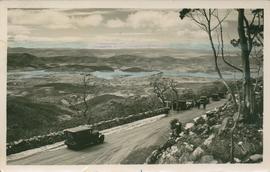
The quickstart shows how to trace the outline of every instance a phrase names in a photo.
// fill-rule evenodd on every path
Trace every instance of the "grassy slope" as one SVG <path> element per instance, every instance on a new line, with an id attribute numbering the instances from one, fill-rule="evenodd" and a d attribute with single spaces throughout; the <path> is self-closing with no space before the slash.
<path id="1" fill-rule="evenodd" d="M 13 140 L 19 138 L 26 138 L 33 135 L 40 133 L 47 133 L 50 129 L 51 126 L 57 125 L 58 121 L 57 116 L 65 114 L 69 114 L 69 112 L 62 110 L 56 106 L 51 104 L 45 104 L 35 103 L 25 98 L 21 97 L 11 97 L 13 98 L 7 97 L 7 122 L 8 130 L 7 135 L 8 141 Z"/>

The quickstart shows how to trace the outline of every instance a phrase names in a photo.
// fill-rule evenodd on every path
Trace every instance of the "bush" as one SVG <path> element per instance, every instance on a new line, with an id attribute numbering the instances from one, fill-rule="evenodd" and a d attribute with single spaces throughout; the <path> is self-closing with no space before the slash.
<path id="1" fill-rule="evenodd" d="M 176 137 L 179 136 L 180 132 L 181 134 L 182 128 L 182 124 L 178 119 L 174 119 L 170 121 L 170 127 L 172 131 L 172 137 Z"/>

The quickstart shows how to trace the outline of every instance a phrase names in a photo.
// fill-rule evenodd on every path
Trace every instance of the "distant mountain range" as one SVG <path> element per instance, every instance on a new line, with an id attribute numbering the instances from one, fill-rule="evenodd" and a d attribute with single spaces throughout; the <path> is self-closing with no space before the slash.
<path id="1" fill-rule="evenodd" d="M 74 49 L 38 49 L 16 48 L 8 48 L 8 69 L 15 69 L 24 67 L 41 68 L 48 68 L 56 70 L 79 70 L 102 71 L 111 71 L 115 69 L 121 69 L 133 72 L 153 70 L 179 70 L 197 72 L 208 72 L 214 71 L 214 62 L 211 52 L 193 52 L 181 50 L 169 49 L 139 49 L 135 50 L 131 49 L 115 50 L 106 50 Z M 241 59 L 236 55 L 226 56 L 227 60 L 237 65 L 241 65 Z M 220 58 L 219 62 L 223 70 L 230 70 L 230 68 L 224 64 Z"/>

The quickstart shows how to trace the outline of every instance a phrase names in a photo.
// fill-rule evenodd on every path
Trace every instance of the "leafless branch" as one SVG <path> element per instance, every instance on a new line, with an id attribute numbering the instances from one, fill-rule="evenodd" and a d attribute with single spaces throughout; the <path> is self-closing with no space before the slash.
<path id="1" fill-rule="evenodd" d="M 189 16 L 192 20 L 196 22 L 196 23 L 202 30 L 207 31 L 207 26 L 205 24 L 194 17 L 193 14 L 190 14 Z"/>
<path id="2" fill-rule="evenodd" d="M 234 69 L 239 71 L 242 72 L 243 72 L 243 70 L 236 66 L 230 63 L 225 59 L 224 52 L 224 46 L 223 31 L 222 20 L 220 20 L 218 13 L 217 14 L 213 14 L 213 15 L 218 21 L 218 25 L 216 26 L 219 26 L 220 30 L 221 47 L 221 56 L 225 64 L 226 64 Z M 223 20 L 225 19 L 224 17 Z M 226 16 L 228 16 L 227 14 Z"/>

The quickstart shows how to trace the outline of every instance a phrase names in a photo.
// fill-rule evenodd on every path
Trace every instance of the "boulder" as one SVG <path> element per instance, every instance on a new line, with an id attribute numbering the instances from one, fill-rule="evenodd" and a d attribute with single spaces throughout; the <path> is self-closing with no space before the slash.
<path id="1" fill-rule="evenodd" d="M 185 127 L 184 128 L 185 130 L 190 129 L 194 126 L 194 123 L 186 123 Z"/>
<path id="2" fill-rule="evenodd" d="M 195 146 L 196 147 L 200 146 L 203 140 L 199 137 L 196 135 L 194 137 L 190 138 L 189 143 Z"/>
<path id="3" fill-rule="evenodd" d="M 217 122 L 217 118 L 216 117 L 212 117 L 208 119 L 207 122 L 208 125 L 211 126 L 215 125 Z"/>
<path id="4" fill-rule="evenodd" d="M 207 127 L 208 126 L 204 125 L 199 124 L 199 125 L 195 127 L 194 132 L 199 135 L 203 133 L 207 128 Z"/>
<path id="5" fill-rule="evenodd" d="M 250 161 L 256 163 L 257 162 L 261 162 L 263 158 L 263 155 L 261 154 L 256 154 L 252 155 L 249 157 Z"/>
<path id="6" fill-rule="evenodd" d="M 185 151 L 190 152 L 192 152 L 194 149 L 194 145 L 190 144 L 186 142 L 183 143 Z"/>
<path id="7" fill-rule="evenodd" d="M 201 157 L 199 161 L 199 163 L 208 164 L 216 164 L 219 162 L 217 161 L 216 161 L 212 155 L 205 155 Z"/>
<path id="8" fill-rule="evenodd" d="M 208 118 L 206 114 L 205 114 L 201 116 L 204 120 L 207 120 Z"/>
<path id="9" fill-rule="evenodd" d="M 165 162 L 167 163 L 165 164 L 178 164 L 179 163 L 178 159 L 177 159 L 173 156 L 169 156 Z"/>
<path id="10" fill-rule="evenodd" d="M 146 159 L 146 163 L 149 164 L 154 164 L 156 162 L 157 158 L 160 153 L 160 151 L 156 150 L 152 152 L 150 156 Z"/>
<path id="11" fill-rule="evenodd" d="M 215 111 L 207 111 L 206 114 L 207 117 L 210 118 L 214 117 L 215 115 Z"/>
<path id="12" fill-rule="evenodd" d="M 196 126 L 197 125 L 204 124 L 205 122 L 204 118 L 202 117 L 196 117 L 198 118 L 194 118 L 193 120 Z"/>
<path id="13" fill-rule="evenodd" d="M 190 154 L 186 152 L 184 152 L 179 159 L 179 163 L 183 163 L 181 164 L 185 163 L 190 162 Z"/>
<path id="14" fill-rule="evenodd" d="M 175 146 L 171 146 L 170 153 L 170 154 L 174 155 L 175 154 L 179 151 L 177 146 L 173 145 Z"/>
<path id="15" fill-rule="evenodd" d="M 203 142 L 203 146 L 204 145 L 207 147 L 209 147 L 212 143 L 215 136 L 216 135 L 212 134 Z"/>
<path id="16" fill-rule="evenodd" d="M 234 162 L 237 163 L 241 163 L 241 160 L 237 158 L 234 158 Z"/>
<path id="17" fill-rule="evenodd" d="M 201 147 L 197 147 L 192 153 L 193 160 L 196 160 L 200 158 L 205 152 Z"/>
<path id="18" fill-rule="evenodd" d="M 210 127 L 210 129 L 212 133 L 217 134 L 218 133 L 221 126 L 220 124 L 216 124 L 218 125 L 214 125 Z"/>

